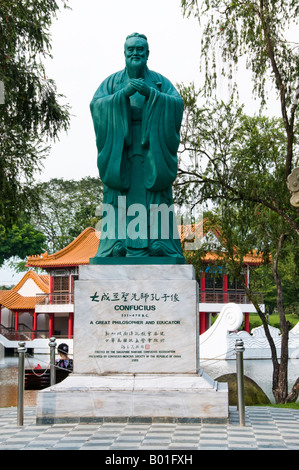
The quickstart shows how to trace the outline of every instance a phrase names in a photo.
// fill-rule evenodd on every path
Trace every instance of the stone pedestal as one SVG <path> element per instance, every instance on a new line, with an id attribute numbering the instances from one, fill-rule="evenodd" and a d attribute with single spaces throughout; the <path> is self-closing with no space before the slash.
<path id="1" fill-rule="evenodd" d="M 198 285 L 191 265 L 91 265 L 80 267 L 79 278 L 75 283 L 74 348 L 74 373 L 62 382 L 39 392 L 37 402 L 37 423 L 50 422 L 109 420 L 146 421 L 186 421 L 193 420 L 226 421 L 228 417 L 228 384 L 217 383 L 199 369 Z"/>

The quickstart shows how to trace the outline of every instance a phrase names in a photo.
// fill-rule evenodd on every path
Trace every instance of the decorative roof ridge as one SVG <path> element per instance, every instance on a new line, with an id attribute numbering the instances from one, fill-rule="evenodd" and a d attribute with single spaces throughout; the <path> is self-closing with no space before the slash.
<path id="1" fill-rule="evenodd" d="M 71 251 L 85 239 L 91 233 L 96 231 L 93 227 L 87 227 L 84 231 L 79 234 L 70 244 L 58 251 L 52 254 L 48 255 L 48 253 L 46 252 L 40 255 L 36 255 L 30 256 L 27 257 L 27 263 L 34 260 L 40 260 L 45 259 L 50 260 L 54 260 L 58 259 Z"/>
<path id="2" fill-rule="evenodd" d="M 39 274 L 32 270 L 28 270 L 23 277 L 11 290 L 17 293 L 19 289 L 23 286 L 28 279 L 32 279 L 35 283 L 44 293 L 48 293 L 49 291 L 49 284 L 48 284 L 41 278 Z"/>
<path id="3" fill-rule="evenodd" d="M 2 291 L 4 293 L 5 291 L 6 295 L 1 295 L 0 304 L 4 307 L 10 309 L 27 309 L 34 310 L 34 306 L 36 302 L 36 296 L 23 296 L 17 292 L 11 289 L 12 290 Z"/>

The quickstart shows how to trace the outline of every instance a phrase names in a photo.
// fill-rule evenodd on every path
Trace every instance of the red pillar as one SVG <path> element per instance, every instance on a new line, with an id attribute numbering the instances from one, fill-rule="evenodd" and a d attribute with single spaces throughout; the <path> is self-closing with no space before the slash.
<path id="1" fill-rule="evenodd" d="M 72 339 L 73 335 L 73 326 L 74 316 L 73 312 L 71 312 L 69 313 L 68 324 L 68 338 L 71 339 Z"/>
<path id="2" fill-rule="evenodd" d="M 53 335 L 54 337 L 54 313 L 49 313 L 49 337 L 50 339 Z"/>
<path id="3" fill-rule="evenodd" d="M 223 279 L 223 291 L 224 293 L 223 298 L 223 302 L 226 303 L 228 302 L 228 278 L 227 274 L 224 274 Z"/>
<path id="4" fill-rule="evenodd" d="M 200 312 L 199 317 L 200 315 L 200 334 L 204 333 L 206 330 L 206 319 L 205 312 Z"/>
<path id="5" fill-rule="evenodd" d="M 19 320 L 18 313 L 16 310 L 15 314 L 14 323 L 15 331 L 17 331 L 19 326 Z"/>
<path id="6" fill-rule="evenodd" d="M 69 313 L 68 322 L 68 337 L 70 340 L 73 336 L 73 326 L 74 316 L 73 312 L 71 312 Z M 73 297 L 72 299 L 73 293 L 73 276 L 71 275 L 69 275 L 69 303 L 72 304 L 73 302 Z"/>
<path id="7" fill-rule="evenodd" d="M 205 296 L 205 274 L 203 271 L 201 274 L 200 281 L 200 285 L 201 295 L 200 302 L 204 303 L 206 299 Z M 206 316 L 205 312 L 201 312 L 200 310 L 199 315 L 199 320 L 200 330 L 200 334 L 204 333 L 206 330 Z"/>
<path id="8" fill-rule="evenodd" d="M 209 315 L 211 315 L 207 312 L 200 312 L 200 334 L 204 333 L 209 327 Z"/>
<path id="9" fill-rule="evenodd" d="M 36 338 L 37 324 L 37 315 L 36 311 L 34 311 L 33 316 L 33 328 L 32 328 L 33 330 L 32 339 L 35 339 Z"/>
<path id="10" fill-rule="evenodd" d="M 69 275 L 69 288 L 68 286 L 69 294 L 69 303 L 72 303 L 72 299 L 73 287 L 73 276 L 71 275 Z"/>
<path id="11" fill-rule="evenodd" d="M 245 312 L 244 317 L 244 330 L 249 333 L 250 332 L 249 329 L 250 331 L 249 320 L 249 313 L 247 312 Z"/>

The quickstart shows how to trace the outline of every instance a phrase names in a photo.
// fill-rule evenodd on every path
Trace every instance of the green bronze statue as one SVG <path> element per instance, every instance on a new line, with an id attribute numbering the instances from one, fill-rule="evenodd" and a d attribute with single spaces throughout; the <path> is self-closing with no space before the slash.
<path id="1" fill-rule="evenodd" d="M 147 38 L 143 35 L 135 33 L 126 38 L 125 47 L 125 69 L 113 74 L 103 81 L 97 90 L 90 105 L 94 125 L 98 155 L 97 161 L 100 177 L 103 183 L 103 217 L 98 252 L 90 264 L 96 264 L 105 258 L 116 258 L 120 261 L 131 258 L 144 260 L 150 257 L 165 259 L 184 261 L 173 208 L 172 185 L 177 173 L 177 152 L 180 140 L 180 129 L 183 112 L 183 100 L 170 81 L 158 73 L 148 70 L 147 63 L 149 52 Z"/>

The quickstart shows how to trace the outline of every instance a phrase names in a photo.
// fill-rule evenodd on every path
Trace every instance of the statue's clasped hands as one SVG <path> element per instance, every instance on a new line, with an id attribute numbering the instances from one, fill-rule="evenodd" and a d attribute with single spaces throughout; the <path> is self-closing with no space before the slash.
<path id="1" fill-rule="evenodd" d="M 140 78 L 136 79 L 131 79 L 129 83 L 125 88 L 125 92 L 127 96 L 131 96 L 137 92 L 138 92 L 142 95 L 148 98 L 150 94 L 150 87 L 145 83 L 144 79 Z"/>

